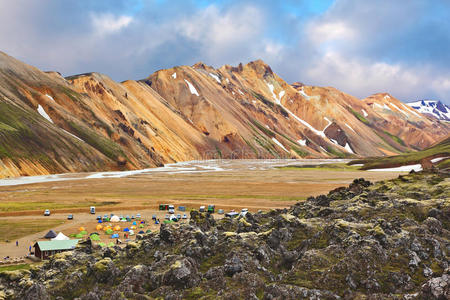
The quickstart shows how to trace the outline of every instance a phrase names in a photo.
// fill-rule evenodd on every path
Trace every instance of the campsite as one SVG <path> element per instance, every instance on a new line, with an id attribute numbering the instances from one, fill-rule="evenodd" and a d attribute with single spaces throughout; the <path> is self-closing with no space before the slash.
<path id="1" fill-rule="evenodd" d="M 156 173 L 142 174 L 121 178 L 103 178 L 84 180 L 46 182 L 14 186 L 0 186 L 0 226 L 2 230 L 0 242 L 0 258 L 26 256 L 29 252 L 29 246 L 40 240 L 51 228 L 57 233 L 62 232 L 73 240 L 79 233 L 82 226 L 88 234 L 97 232 L 98 221 L 95 217 L 113 213 L 120 216 L 141 214 L 146 223 L 145 230 L 159 231 L 159 225 L 154 224 L 151 219 L 154 214 L 163 222 L 167 211 L 160 211 L 159 204 L 174 205 L 176 209 L 175 214 L 189 214 L 190 210 L 214 204 L 217 212 L 221 208 L 226 214 L 232 210 L 239 211 L 245 207 L 254 212 L 288 207 L 299 201 L 304 201 L 308 196 L 323 193 L 331 189 L 350 183 L 354 178 L 361 177 L 376 181 L 399 176 L 394 172 L 369 172 L 343 168 L 335 168 L 326 172 L 318 168 L 300 170 L 293 168 L 278 168 L 267 163 L 250 161 L 246 164 L 239 162 L 224 162 L 228 169 L 220 172 L 214 171 L 191 173 Z M 100 231 L 100 243 L 108 244 L 116 240 Z M 44 209 L 51 209 L 51 216 L 43 217 Z M 121 229 L 133 226 L 131 222 L 127 222 L 125 227 L 119 222 Z M 90 206 L 96 206 L 96 215 L 90 213 Z M 185 206 L 187 211 L 178 211 L 178 206 Z M 124 240 L 122 231 L 118 232 L 120 240 Z M 73 220 L 67 220 L 68 214 L 73 214 Z M 223 216 L 216 213 L 213 217 L 218 218 Z M 14 244 L 17 239 L 19 243 L 19 248 Z"/>

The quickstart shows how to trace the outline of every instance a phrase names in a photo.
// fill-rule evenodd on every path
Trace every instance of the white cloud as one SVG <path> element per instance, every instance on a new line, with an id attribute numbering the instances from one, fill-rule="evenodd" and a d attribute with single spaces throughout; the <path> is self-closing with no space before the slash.
<path id="1" fill-rule="evenodd" d="M 133 18 L 129 16 L 121 15 L 123 16 L 116 16 L 107 12 L 106 14 L 91 14 L 91 18 L 92 26 L 94 27 L 94 31 L 100 35 L 110 34 L 115 33 L 130 25 L 133 20 Z"/>

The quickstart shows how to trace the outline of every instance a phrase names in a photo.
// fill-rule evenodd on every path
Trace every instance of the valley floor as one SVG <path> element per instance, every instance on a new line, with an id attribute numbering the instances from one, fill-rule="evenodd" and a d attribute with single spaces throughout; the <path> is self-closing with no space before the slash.
<path id="1" fill-rule="evenodd" d="M 92 233 L 96 224 L 95 218 L 89 214 L 89 206 L 96 206 L 98 214 L 113 213 L 127 215 L 139 213 L 148 221 L 155 212 L 162 221 L 164 213 L 158 212 L 158 205 L 163 203 L 186 206 L 188 217 L 190 208 L 197 208 L 202 205 L 215 204 L 217 209 L 221 208 L 226 211 L 247 208 L 251 211 L 268 210 L 288 207 L 309 197 L 325 193 L 332 189 L 350 184 L 355 178 L 363 177 L 371 181 L 377 181 L 397 177 L 399 172 L 369 172 L 346 167 L 344 160 L 309 160 L 225 161 L 191 162 L 182 163 L 163 168 L 147 170 L 133 173 L 125 172 L 53 175 L 49 176 L 51 182 L 40 182 L 6 186 L 7 179 L 0 182 L 0 211 L 0 221 L 4 221 L 6 227 L 2 228 L 4 233 L 0 238 L 0 259 L 6 256 L 15 257 L 26 255 L 28 247 L 41 238 L 50 228 L 68 235 L 76 232 L 80 226 L 86 227 Z M 49 219 L 65 222 L 61 225 L 49 224 L 48 228 L 25 227 L 20 224 L 34 219 L 37 224 Z M 52 217 L 42 217 L 44 209 L 51 209 Z M 73 221 L 66 221 L 68 213 L 73 213 L 75 217 Z M 21 180 L 33 182 L 32 178 L 13 179 L 15 183 Z M 294 166 L 315 164 L 309 168 L 298 168 Z M 149 229 L 158 230 L 160 226 L 152 224 Z M 318 164 L 327 164 L 327 168 L 318 168 Z M 70 178 L 70 180 L 54 181 L 58 178 Z M 15 240 L 19 239 L 20 248 L 15 246 Z M 23 229 L 18 237 L 16 233 L 19 228 Z"/>

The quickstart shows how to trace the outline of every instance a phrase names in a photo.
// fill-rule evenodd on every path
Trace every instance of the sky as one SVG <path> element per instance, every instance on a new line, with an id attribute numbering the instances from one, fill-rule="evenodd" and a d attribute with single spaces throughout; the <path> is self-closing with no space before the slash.
<path id="1" fill-rule="evenodd" d="M 268 63 L 277 74 L 289 83 L 299 81 L 309 85 L 332 86 L 360 98 L 379 92 L 387 92 L 403 101 L 413 101 L 419 99 L 438 99 L 450 105 L 450 0 L 413 0 L 403 1 L 381 0 L 287 0 L 283 1 L 217 0 L 79 0 L 75 1 L 33 0 L 0 0 L 0 50 L 40 69 L 59 71 L 65 76 L 95 71 L 106 74 L 118 81 L 145 78 L 157 70 L 180 65 L 191 65 L 200 61 L 217 68 L 225 64 L 235 65 L 261 59 Z"/>

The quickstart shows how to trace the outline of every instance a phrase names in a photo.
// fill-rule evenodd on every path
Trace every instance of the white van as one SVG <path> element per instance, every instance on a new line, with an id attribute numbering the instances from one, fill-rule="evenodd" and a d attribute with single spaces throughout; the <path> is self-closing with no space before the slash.
<path id="1" fill-rule="evenodd" d="M 95 214 L 95 207 L 93 206 L 90 207 L 90 212 L 91 214 Z"/>

